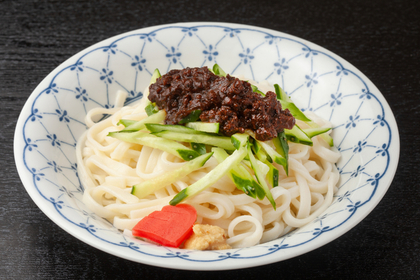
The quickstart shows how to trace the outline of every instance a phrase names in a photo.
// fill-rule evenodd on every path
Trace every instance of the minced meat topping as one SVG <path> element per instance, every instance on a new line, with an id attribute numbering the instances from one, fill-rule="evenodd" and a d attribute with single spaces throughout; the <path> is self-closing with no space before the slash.
<path id="1" fill-rule="evenodd" d="M 230 136 L 236 133 L 242 133 L 247 129 L 253 130 L 258 140 L 266 141 L 274 138 L 285 129 L 292 129 L 296 121 L 288 109 L 282 110 L 281 105 L 276 98 L 276 94 L 270 91 L 264 96 L 252 91 L 251 84 L 228 75 L 224 77 L 220 77 L 214 74 L 206 67 L 200 68 L 187 68 L 180 70 L 172 70 L 158 79 L 149 88 L 149 100 L 156 103 L 159 109 L 163 109 L 167 112 L 165 124 L 177 124 L 195 110 L 201 110 L 200 120 L 204 122 L 218 122 L 220 126 L 220 132 L 226 136 Z"/>

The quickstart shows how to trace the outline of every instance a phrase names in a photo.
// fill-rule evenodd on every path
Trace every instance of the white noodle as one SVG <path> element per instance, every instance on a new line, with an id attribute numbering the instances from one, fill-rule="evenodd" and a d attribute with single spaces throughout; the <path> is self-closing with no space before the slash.
<path id="1" fill-rule="evenodd" d="M 115 227 L 125 232 L 130 232 L 137 222 L 155 210 L 159 210 L 164 206 L 180 191 L 201 178 L 218 164 L 213 157 L 200 169 L 142 199 L 130 194 L 131 186 L 160 175 L 183 165 L 183 161 L 166 152 L 140 145 L 127 143 L 107 136 L 109 132 L 123 129 L 118 123 L 120 119 L 141 120 L 147 116 L 144 111 L 145 102 L 141 101 L 136 105 L 122 107 L 126 94 L 119 91 L 115 108 L 111 109 L 97 108 L 89 111 L 86 117 L 86 123 L 89 129 L 78 142 L 76 149 L 80 178 L 85 188 L 83 202 L 96 214 L 111 221 Z M 282 167 L 274 164 L 280 170 L 279 186 L 270 190 L 277 204 L 276 211 L 267 199 L 259 200 L 248 196 L 237 189 L 227 175 L 205 191 L 185 201 L 196 208 L 198 217 L 196 221 L 220 226 L 227 231 L 229 244 L 234 248 L 248 247 L 275 239 L 312 221 L 331 204 L 339 175 L 335 164 L 341 156 L 339 152 L 331 148 L 320 138 L 315 136 L 312 147 L 298 144 L 290 143 L 289 158 L 289 176 L 286 176 Z M 324 128 L 332 125 L 308 111 L 307 116 Z M 112 116 L 97 123 L 93 120 L 105 114 L 112 114 Z M 258 85 L 260 89 L 270 88 L 268 84 Z M 306 125 L 299 123 L 301 127 Z"/>

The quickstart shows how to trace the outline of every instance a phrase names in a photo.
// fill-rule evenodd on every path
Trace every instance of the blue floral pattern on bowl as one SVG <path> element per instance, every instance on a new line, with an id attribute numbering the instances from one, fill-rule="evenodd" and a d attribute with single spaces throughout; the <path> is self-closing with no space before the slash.
<path id="1" fill-rule="evenodd" d="M 350 64 L 325 49 L 295 37 L 275 31 L 245 25 L 205 23 L 185 23 L 146 28 L 120 35 L 97 44 L 79 53 L 58 67 L 36 88 L 22 111 L 16 130 L 15 145 L 16 161 L 21 178 L 28 192 L 41 209 L 55 222 L 72 234 L 87 243 L 115 255 L 136 261 L 159 266 L 186 269 L 225 269 L 246 267 L 274 262 L 298 255 L 318 247 L 341 235 L 355 225 L 374 208 L 386 191 L 395 172 L 399 151 L 398 132 L 393 115 L 381 94 L 367 78 Z M 87 112 L 94 107 L 112 108 L 115 95 L 118 90 L 125 90 L 128 94 L 127 104 L 140 99 L 154 69 L 159 68 L 162 73 L 174 68 L 210 66 L 217 62 L 228 73 L 242 75 L 258 81 L 267 80 L 271 83 L 278 83 L 302 110 L 314 112 L 333 123 L 333 139 L 343 156 L 337 166 L 341 175 L 339 189 L 331 206 L 319 217 L 311 223 L 276 240 L 250 248 L 224 251 L 199 252 L 155 246 L 123 235 L 110 224 L 92 213 L 81 201 L 83 186 L 78 178 L 75 148 L 78 138 L 86 129 L 84 118 Z"/>

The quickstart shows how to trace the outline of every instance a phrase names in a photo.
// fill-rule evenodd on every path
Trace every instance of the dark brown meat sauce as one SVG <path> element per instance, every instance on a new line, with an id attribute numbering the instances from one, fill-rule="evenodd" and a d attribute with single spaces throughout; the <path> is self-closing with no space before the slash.
<path id="1" fill-rule="evenodd" d="M 176 124 L 195 110 L 201 110 L 200 120 L 204 122 L 219 122 L 221 132 L 225 135 L 230 136 L 237 132 L 242 133 L 247 129 L 254 131 L 257 139 L 264 141 L 277 137 L 277 134 L 285 129 L 290 129 L 295 125 L 295 120 L 288 109 L 282 110 L 280 103 L 276 100 L 276 93 L 269 91 L 265 97 L 252 91 L 251 85 L 247 82 L 230 76 L 220 77 L 209 71 L 207 67 L 200 68 L 187 68 L 180 70 L 172 70 L 165 74 L 149 87 L 149 100 L 156 103 L 159 109 L 164 109 L 167 114 L 165 124 Z"/>

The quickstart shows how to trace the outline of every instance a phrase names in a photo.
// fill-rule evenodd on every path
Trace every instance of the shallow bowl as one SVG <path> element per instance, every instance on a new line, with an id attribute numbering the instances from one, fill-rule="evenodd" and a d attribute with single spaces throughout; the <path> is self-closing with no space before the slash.
<path id="1" fill-rule="evenodd" d="M 61 64 L 42 81 L 29 97 L 20 115 L 15 132 L 14 149 L 17 168 L 24 186 L 35 203 L 54 222 L 69 233 L 89 245 L 119 257 L 146 264 L 163 267 L 190 270 L 222 270 L 252 267 L 280 261 L 303 254 L 334 240 L 355 226 L 378 204 L 390 185 L 395 173 L 399 156 L 399 142 L 398 129 L 393 115 L 384 97 L 366 76 L 345 60 L 325 49 L 302 39 L 276 31 L 251 26 L 225 23 L 203 23 L 197 22 L 157 26 L 136 30 L 107 39 L 82 51 Z M 125 236 L 110 224 L 92 213 L 82 202 L 83 186 L 78 178 L 75 150 L 77 140 L 86 129 L 84 118 L 88 110 L 97 107 L 111 108 L 117 91 L 122 89 L 128 93 L 127 104 L 140 99 L 154 69 L 158 67 L 163 74 L 174 68 L 210 66 L 217 62 L 227 73 L 245 76 L 257 81 L 268 80 L 271 84 L 278 83 L 302 110 L 311 111 L 332 122 L 334 142 L 343 155 L 337 165 L 341 176 L 338 191 L 331 206 L 311 223 L 276 240 L 249 248 L 220 251 L 190 251 L 153 245 Z"/>

